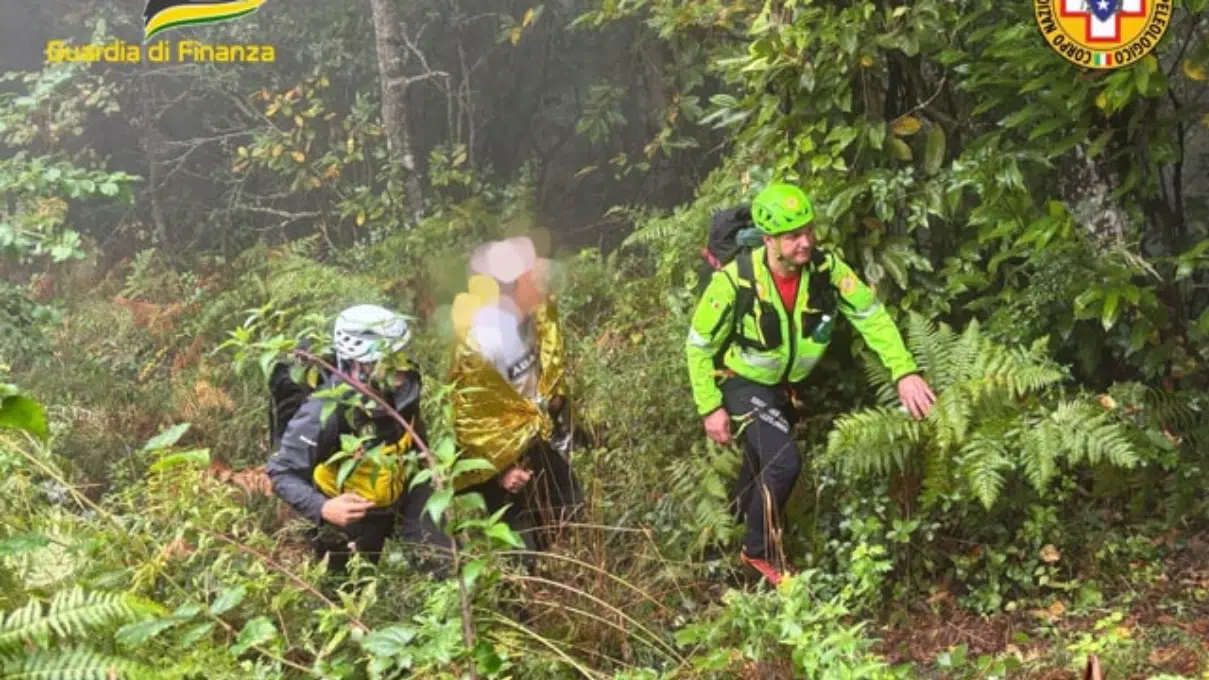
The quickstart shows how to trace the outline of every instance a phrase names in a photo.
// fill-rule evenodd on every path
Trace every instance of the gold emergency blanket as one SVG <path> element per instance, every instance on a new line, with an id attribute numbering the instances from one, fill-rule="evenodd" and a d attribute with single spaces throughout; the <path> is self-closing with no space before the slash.
<path id="1" fill-rule="evenodd" d="M 536 436 L 546 440 L 552 436 L 554 423 L 546 410 L 526 398 L 471 346 L 466 337 L 462 336 L 455 345 L 452 374 L 455 385 L 452 400 L 453 422 L 456 439 L 465 456 L 486 459 L 494 465 L 495 470 L 476 470 L 459 475 L 454 481 L 454 487 L 458 490 L 486 481 L 516 462 Z M 551 296 L 535 310 L 536 333 L 539 347 L 540 374 L 537 392 L 542 403 L 547 403 L 554 397 L 563 393 L 564 367 L 563 344 L 554 300 Z"/>

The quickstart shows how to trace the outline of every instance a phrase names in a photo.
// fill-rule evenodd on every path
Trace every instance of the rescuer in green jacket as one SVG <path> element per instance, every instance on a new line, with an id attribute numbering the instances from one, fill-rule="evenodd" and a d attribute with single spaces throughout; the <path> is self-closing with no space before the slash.
<path id="1" fill-rule="evenodd" d="M 837 311 L 847 317 L 891 374 L 904 405 L 915 418 L 925 417 L 935 400 L 892 320 L 876 296 L 839 257 L 815 246 L 812 203 L 800 188 L 785 184 L 772 184 L 757 195 L 751 206 L 752 220 L 761 233 L 764 246 L 739 253 L 733 261 L 714 273 L 696 308 L 685 346 L 693 395 L 708 438 L 726 446 L 731 440 L 731 416 L 744 420 L 745 456 L 734 494 L 738 518 L 747 524 L 741 559 L 775 585 L 780 579 L 784 560 L 770 548 L 779 549 L 776 514 L 781 513 L 802 466 L 791 432 L 796 418 L 794 388 L 807 378 L 826 350 Z M 720 372 L 714 358 L 722 351 Z M 774 514 L 766 524 L 766 509 Z"/>

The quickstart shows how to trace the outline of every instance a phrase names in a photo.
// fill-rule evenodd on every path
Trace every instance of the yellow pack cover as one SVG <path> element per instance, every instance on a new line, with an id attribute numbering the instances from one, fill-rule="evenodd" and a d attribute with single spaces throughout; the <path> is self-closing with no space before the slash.
<path id="1" fill-rule="evenodd" d="M 320 490 L 329 497 L 335 497 L 348 492 L 354 493 L 372 502 L 379 508 L 391 507 L 406 491 L 407 478 L 401 453 L 408 451 L 412 444 L 412 438 L 409 431 L 396 443 L 382 447 L 382 457 L 389 465 L 380 465 L 367 457 L 363 457 L 344 481 L 343 486 L 338 486 L 339 470 L 347 459 L 319 464 L 313 472 L 313 480 Z"/>

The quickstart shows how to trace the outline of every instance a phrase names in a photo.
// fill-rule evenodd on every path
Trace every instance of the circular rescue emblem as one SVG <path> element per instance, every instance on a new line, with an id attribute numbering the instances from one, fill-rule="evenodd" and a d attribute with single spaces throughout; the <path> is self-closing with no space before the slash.
<path id="1" fill-rule="evenodd" d="M 857 282 L 855 276 L 851 274 L 846 274 L 841 280 L 839 286 L 840 292 L 844 295 L 850 294 L 856 287 Z"/>
<path id="2" fill-rule="evenodd" d="M 1046 41 L 1053 49 L 1070 62 L 1083 67 L 1095 69 L 1113 69 L 1134 63 L 1155 49 L 1167 30 L 1173 8 L 1173 0 L 1033 0 L 1037 24 Z"/>
<path id="3" fill-rule="evenodd" d="M 800 208 L 800 204 L 797 198 L 793 196 L 789 196 L 783 199 L 783 205 L 785 209 L 792 211 L 796 211 Z"/>

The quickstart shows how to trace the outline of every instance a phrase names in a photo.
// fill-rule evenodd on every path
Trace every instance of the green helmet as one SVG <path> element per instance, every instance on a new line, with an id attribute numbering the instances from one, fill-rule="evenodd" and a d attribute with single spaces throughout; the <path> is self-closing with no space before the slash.
<path id="1" fill-rule="evenodd" d="M 814 215 L 810 200 L 798 186 L 781 183 L 775 183 L 769 185 L 756 196 L 752 205 L 751 212 L 754 223 L 765 234 L 773 236 L 793 231 L 813 221 Z"/>

